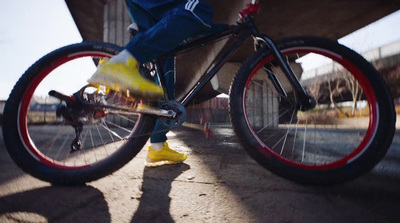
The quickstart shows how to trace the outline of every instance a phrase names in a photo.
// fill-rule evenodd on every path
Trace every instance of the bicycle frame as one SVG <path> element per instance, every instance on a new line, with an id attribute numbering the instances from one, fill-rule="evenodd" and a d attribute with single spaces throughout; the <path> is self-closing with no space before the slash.
<path id="1" fill-rule="evenodd" d="M 244 27 L 236 26 L 232 26 L 226 30 L 212 35 L 207 37 L 201 38 L 180 47 L 166 55 L 169 56 L 176 56 L 190 50 L 199 48 L 202 46 L 210 44 L 222 39 L 235 37 L 238 36 L 237 40 L 230 46 L 228 51 L 212 66 L 210 68 L 208 72 L 206 71 L 199 80 L 192 88 L 183 98 L 180 103 L 186 107 L 204 87 L 218 72 L 227 61 L 233 56 L 236 51 L 247 38 L 252 35 L 252 30 L 248 28 Z M 165 87 L 165 79 L 163 73 L 157 72 L 161 85 Z M 167 100 L 171 100 L 170 96 L 166 95 Z M 155 64 L 159 67 L 159 62 Z M 162 69 L 157 69 L 160 71 Z"/>
<path id="2" fill-rule="evenodd" d="M 219 60 L 206 71 L 198 81 L 184 97 L 180 102 L 184 107 L 187 107 L 205 86 L 218 72 L 223 66 L 229 60 L 248 37 L 253 37 L 256 45 L 266 45 L 272 53 L 279 64 L 296 93 L 299 96 L 300 100 L 298 107 L 302 110 L 306 110 L 315 107 L 315 100 L 308 95 L 291 69 L 288 64 L 283 58 L 280 52 L 275 45 L 271 38 L 260 33 L 255 24 L 253 18 L 254 13 L 258 10 L 258 4 L 249 4 L 247 8 L 240 12 L 241 21 L 236 25 L 228 27 L 228 29 L 193 41 L 179 47 L 166 55 L 167 56 L 176 56 L 190 50 L 198 48 L 205 45 L 210 44 L 222 39 L 229 38 L 231 39 L 236 38 L 236 42 L 232 43 L 227 52 L 222 55 Z M 157 71 L 156 74 L 160 84 L 163 88 L 165 93 L 167 94 L 165 78 L 160 65 L 159 61 L 155 60 L 154 63 Z M 278 91 L 284 96 L 287 96 L 277 79 L 273 77 L 273 82 Z M 165 98 L 167 101 L 172 100 L 171 95 L 166 95 Z"/>

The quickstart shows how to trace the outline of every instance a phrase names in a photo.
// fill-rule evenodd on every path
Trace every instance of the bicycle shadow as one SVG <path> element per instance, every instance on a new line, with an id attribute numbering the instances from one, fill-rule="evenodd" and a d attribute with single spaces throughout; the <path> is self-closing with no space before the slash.
<path id="1" fill-rule="evenodd" d="M 155 168 L 149 168 L 145 167 L 143 173 L 143 179 L 141 187 L 142 195 L 140 198 L 139 206 L 133 216 L 131 222 L 137 223 L 142 222 L 175 222 L 171 216 L 170 211 L 170 205 L 171 199 L 169 196 L 170 190 L 171 192 L 172 183 L 179 175 L 186 171 L 190 169 L 190 166 L 184 163 L 176 165 L 168 165 Z"/>
<path id="2" fill-rule="evenodd" d="M 111 217 L 108 206 L 108 205 L 102 192 L 97 189 L 90 186 L 68 187 L 55 187 L 51 186 L 9 195 L 8 196 L 0 197 L 0 219 L 5 219 L 14 222 L 24 222 L 27 218 L 36 222 L 111 222 Z"/>

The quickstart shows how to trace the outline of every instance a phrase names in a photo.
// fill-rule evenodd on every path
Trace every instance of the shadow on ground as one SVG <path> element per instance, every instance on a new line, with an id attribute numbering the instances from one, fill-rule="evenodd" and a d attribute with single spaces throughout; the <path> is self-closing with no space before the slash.
<path id="1" fill-rule="evenodd" d="M 320 187 L 303 185 L 288 181 L 272 174 L 253 161 L 249 157 L 239 145 L 230 127 L 218 128 L 213 137 L 207 139 L 195 130 L 186 128 L 174 132 L 177 138 L 186 144 L 192 151 L 192 155 L 202 157 L 205 165 L 210 173 L 216 176 L 214 200 L 211 199 L 214 204 L 212 209 L 214 214 L 209 215 L 211 219 L 225 221 L 262 222 L 268 221 L 277 222 L 318 222 L 322 219 L 326 222 L 397 222 L 400 211 L 400 179 L 399 174 L 400 170 L 398 161 L 396 169 L 397 174 L 387 174 L 383 168 L 377 169 L 353 181 L 338 185 Z M 396 153 L 389 153 L 382 162 L 381 166 L 397 157 Z M 240 203 L 239 208 L 233 203 Z M 246 211 L 240 210 L 240 208 L 246 209 Z M 163 174 L 158 172 L 157 175 Z"/>
<path id="2" fill-rule="evenodd" d="M 103 193 L 95 188 L 88 186 L 84 186 L 80 187 L 47 187 L 21 192 L 3 197 L 0 198 L 0 218 L 12 222 L 26 222 L 27 218 L 31 222 L 105 222 L 110 222 L 111 220 L 110 213 L 108 209 L 108 205 L 104 198 Z"/>
<path id="3" fill-rule="evenodd" d="M 141 187 L 142 194 L 140 200 L 139 206 L 134 215 L 131 222 L 174 222 L 174 221 L 170 213 L 170 204 L 171 200 L 170 196 L 171 186 L 172 182 L 183 172 L 191 168 L 186 164 L 180 164 L 175 166 L 164 166 L 157 168 L 145 168 L 143 174 L 143 179 Z"/>

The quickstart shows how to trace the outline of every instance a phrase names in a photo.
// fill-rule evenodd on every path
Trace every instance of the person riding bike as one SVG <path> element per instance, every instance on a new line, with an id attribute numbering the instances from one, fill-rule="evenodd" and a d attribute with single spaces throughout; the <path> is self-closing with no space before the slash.
<path id="1" fill-rule="evenodd" d="M 163 89 L 155 83 L 146 79 L 140 74 L 139 69 L 140 65 L 159 57 L 177 47 L 184 41 L 192 37 L 204 35 L 210 32 L 213 15 L 213 11 L 210 5 L 203 0 L 126 0 L 126 4 L 132 20 L 137 24 L 138 33 L 132 37 L 130 41 L 121 52 L 108 60 L 103 61 L 98 67 L 97 70 L 87 82 L 93 85 L 104 85 L 115 91 L 124 91 L 129 90 L 130 94 L 138 98 L 157 99 L 161 98 L 164 94 Z M 182 162 L 187 158 L 187 154 L 173 150 L 168 146 L 166 133 L 169 129 L 158 120 L 151 138 L 145 165 L 151 167 Z M 166 78 L 168 94 L 174 98 L 175 69 L 174 64 L 174 58 L 166 58 L 164 65 L 164 73 Z"/>

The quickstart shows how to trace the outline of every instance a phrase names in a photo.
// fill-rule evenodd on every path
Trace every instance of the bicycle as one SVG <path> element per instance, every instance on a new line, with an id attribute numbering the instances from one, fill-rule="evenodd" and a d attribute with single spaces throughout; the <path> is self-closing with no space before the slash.
<path id="1" fill-rule="evenodd" d="M 148 139 L 158 118 L 171 129 L 179 126 L 185 121 L 185 107 L 191 103 L 198 93 L 215 75 L 247 38 L 254 38 L 255 53 L 246 60 L 233 78 L 229 94 L 230 117 L 235 133 L 242 146 L 254 160 L 271 172 L 293 181 L 308 184 L 333 184 L 352 180 L 368 172 L 384 157 L 391 143 L 395 128 L 395 115 L 393 102 L 387 87 L 376 69 L 360 55 L 335 41 L 317 37 L 295 37 L 275 42 L 258 30 L 254 22 L 254 17 L 259 9 L 259 4 L 254 1 L 241 11 L 238 23 L 218 32 L 185 43 L 165 56 L 171 56 L 180 54 L 223 39 L 230 39 L 228 49 L 213 62 L 203 76 L 180 102 L 170 100 L 169 94 L 159 101 L 140 100 L 129 96 L 129 92 L 113 92 L 104 87 L 88 86 L 85 82 L 93 72 L 84 70 L 87 64 L 93 67 L 103 58 L 117 54 L 122 48 L 113 44 L 100 42 L 83 42 L 63 47 L 46 55 L 31 66 L 22 76 L 13 89 L 5 106 L 3 130 L 5 144 L 10 155 L 17 165 L 32 176 L 54 184 L 68 185 L 81 184 L 105 177 L 128 163 L 142 148 Z M 300 63 L 311 55 L 329 59 L 329 65 L 336 68 L 330 74 L 307 78 Z M 351 97 L 355 98 L 353 104 L 364 104 L 363 109 L 365 122 L 359 121 L 356 126 L 339 117 L 347 112 L 337 104 L 349 103 Z M 141 67 L 143 74 L 151 79 L 156 78 L 164 90 L 166 86 L 160 58 Z M 43 113 L 37 106 L 40 95 L 48 97 L 55 109 Z M 359 86 L 362 90 L 352 95 L 346 86 L 346 80 L 351 80 L 354 86 Z M 54 85 L 53 79 L 63 84 Z"/>

